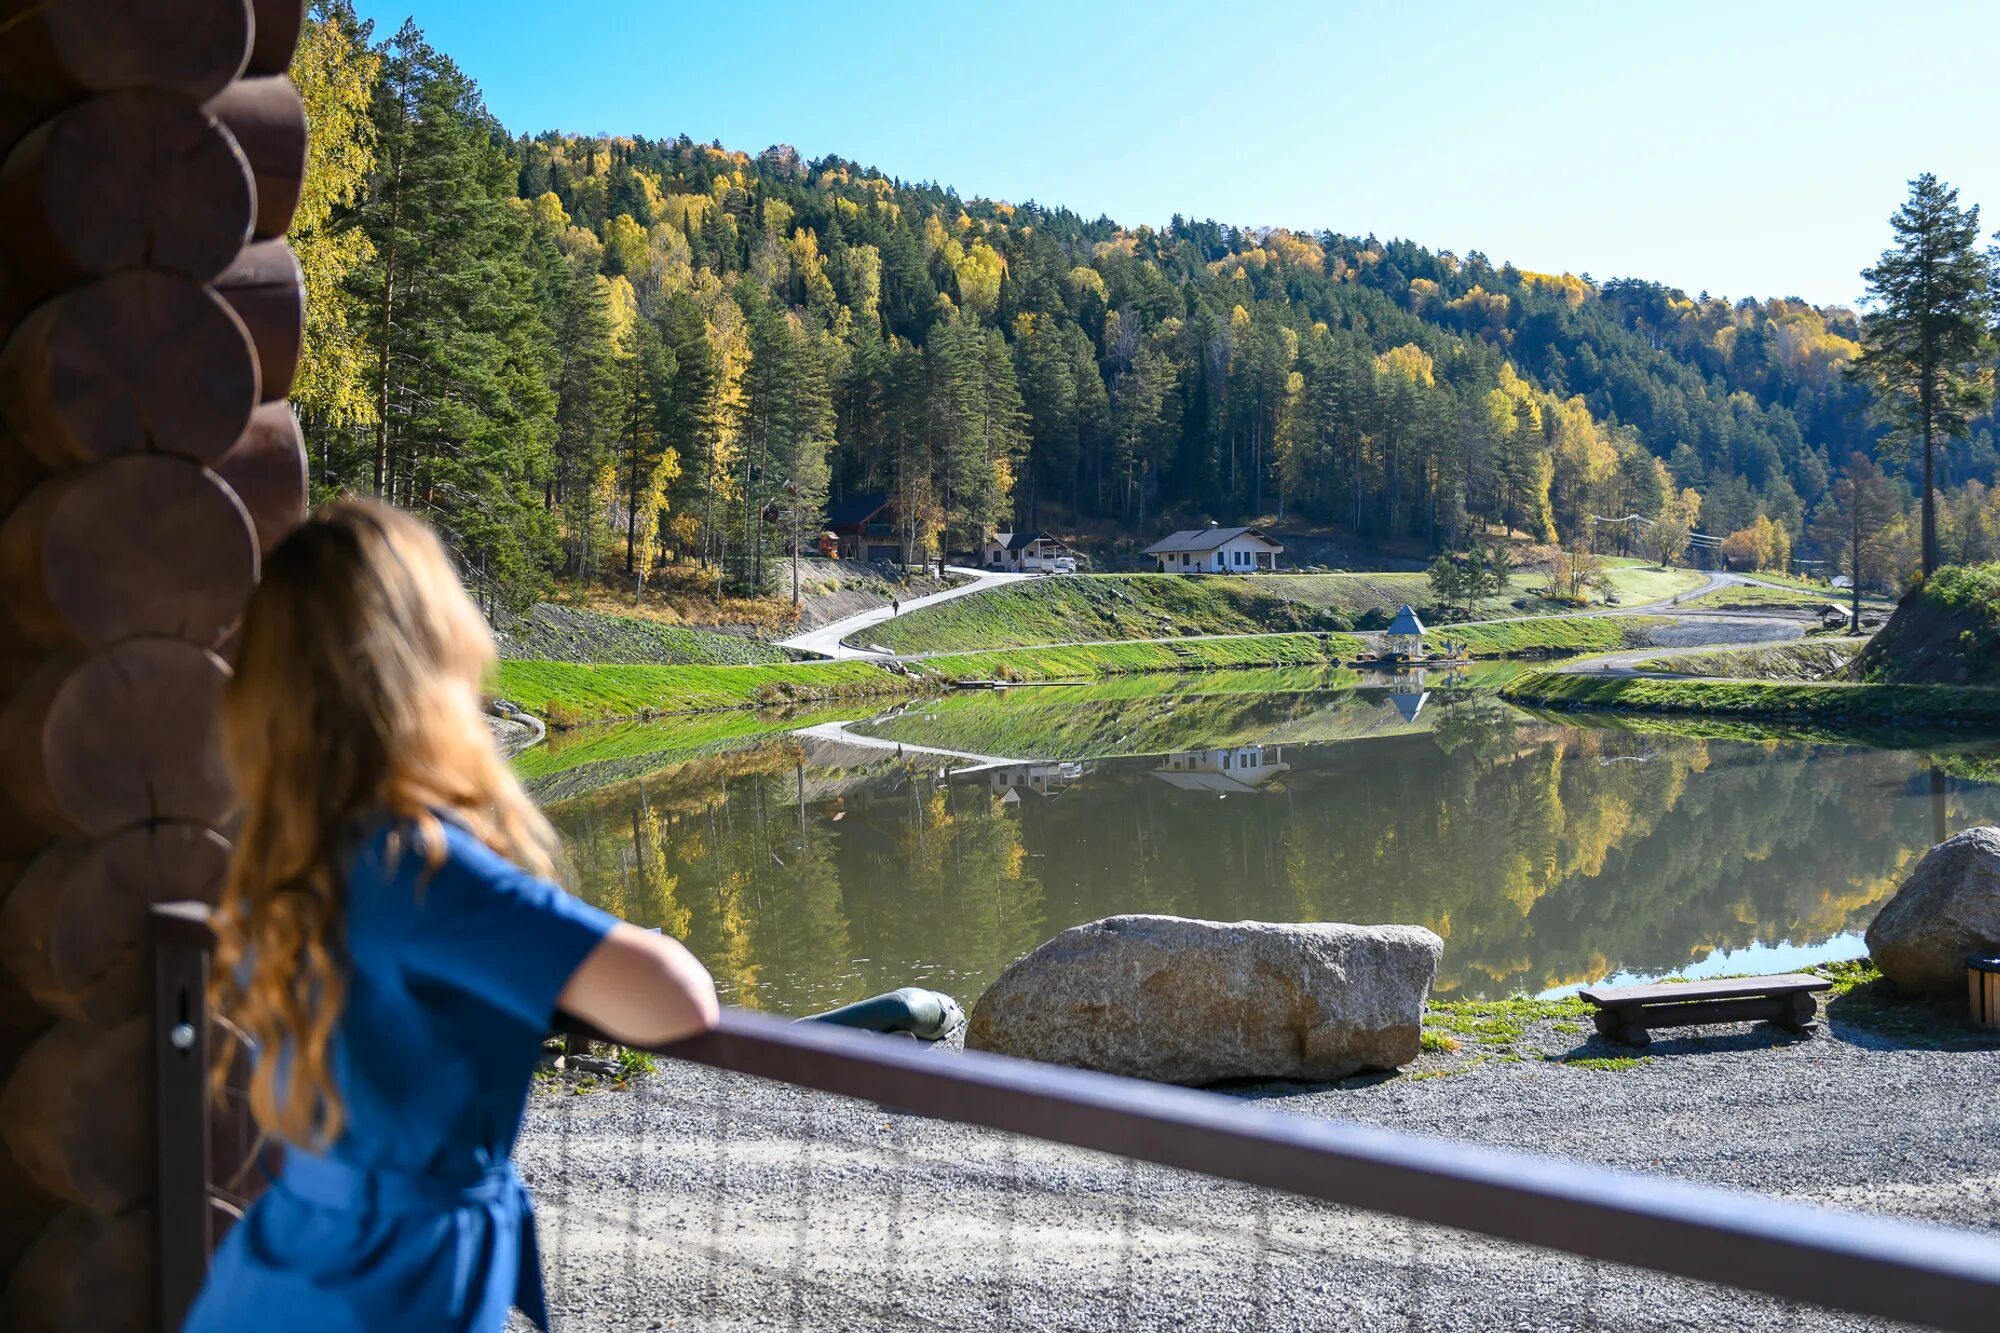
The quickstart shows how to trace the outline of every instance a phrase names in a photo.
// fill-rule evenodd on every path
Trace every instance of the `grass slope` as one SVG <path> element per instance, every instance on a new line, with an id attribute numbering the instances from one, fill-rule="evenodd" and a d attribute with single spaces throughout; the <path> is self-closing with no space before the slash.
<path id="1" fill-rule="evenodd" d="M 832 661 L 736 666 L 601 664 L 506 660 L 499 663 L 495 691 L 559 727 L 661 715 L 839 699 L 894 692 L 907 688 L 904 679 L 866 662 Z"/>
<path id="2" fill-rule="evenodd" d="M 1830 605 L 1844 608 L 1849 604 L 1840 600 L 1837 595 L 1823 590 L 1815 592 L 1750 585 L 1731 585 L 1694 597 L 1683 599 L 1679 604 L 1682 609 L 1735 609 L 1768 610 L 1780 608 L 1793 608 L 1818 613 Z"/>
<path id="3" fill-rule="evenodd" d="M 504 657 L 509 659 L 608 664 L 738 665 L 789 662 L 799 655 L 757 639 L 669 625 L 656 620 L 610 614 L 575 606 L 543 602 L 495 635 Z"/>
<path id="4" fill-rule="evenodd" d="M 1838 677 L 1852 662 L 1868 640 L 1842 637 L 1812 639 L 1775 644 L 1758 644 L 1712 649 L 1704 652 L 1671 655 L 1641 662 L 1642 669 L 1695 676 L 1766 680 L 1821 681 Z"/>
<path id="5" fill-rule="evenodd" d="M 1923 586 L 1907 596 L 1861 657 L 1856 670 L 1868 681 L 1914 684 L 1925 683 L 2000 686 L 2000 563 L 1975 566 L 1949 566 L 1936 570 Z"/>
<path id="6" fill-rule="evenodd" d="M 1473 656 L 1502 656 L 1541 651 L 1564 652 L 1604 652 L 1645 645 L 1648 630 L 1670 622 L 1664 617 L 1632 616 L 1597 616 L 1589 617 L 1543 617 L 1490 623 L 1442 627 L 1427 637 L 1434 648 L 1446 640 L 1464 643 Z"/>
<path id="7" fill-rule="evenodd" d="M 1538 672 L 1521 678 L 1504 687 L 1501 694 L 1510 701 L 1546 707 L 1625 710 L 1729 716 L 1776 716 L 1813 719 L 1877 719 L 1911 723 L 1940 722 L 1986 726 L 2000 725 L 2000 690 L 1928 685 L 1885 685 L 1719 680 L 1675 680 Z"/>
<path id="8" fill-rule="evenodd" d="M 1100 641 L 1121 641 L 1201 635 L 1348 630 L 1368 620 L 1379 629 L 1403 602 L 1427 616 L 1435 616 L 1428 577 L 1420 572 L 1367 574 L 1303 574 L 1254 577 L 1159 574 L 1066 576 L 1013 583 L 911 612 L 863 633 L 865 641 L 900 653 L 929 653 Z M 1683 570 L 1660 571 L 1635 563 L 1610 570 L 1613 587 L 1626 605 L 1658 600 L 1700 584 L 1702 576 Z M 1530 590 L 1540 576 L 1517 576 L 1504 597 L 1488 599 L 1474 608 L 1476 617 L 1543 616 L 1576 609 L 1546 600 Z"/>
<path id="9" fill-rule="evenodd" d="M 1083 678 L 1139 672 L 1318 665 L 1360 653 L 1361 642 L 1343 635 L 1322 644 L 1319 636 L 1300 634 L 1176 643 L 1129 643 L 955 655 L 932 660 L 920 680 L 900 675 L 864 661 L 823 661 L 751 666 L 603 665 L 508 660 L 500 663 L 495 685 L 498 692 L 558 727 L 686 713 L 822 702 L 908 692 L 954 679 L 1026 681 Z"/>
<path id="10" fill-rule="evenodd" d="M 615 723 L 579 731 L 553 733 L 549 741 L 524 752 L 513 760 L 514 771 L 525 780 L 541 779 L 572 770 L 636 758 L 658 759 L 661 763 L 708 754 L 729 745 L 835 720 L 847 720 L 866 713 L 868 703 L 779 710 L 741 709 L 673 717 L 662 720 Z"/>

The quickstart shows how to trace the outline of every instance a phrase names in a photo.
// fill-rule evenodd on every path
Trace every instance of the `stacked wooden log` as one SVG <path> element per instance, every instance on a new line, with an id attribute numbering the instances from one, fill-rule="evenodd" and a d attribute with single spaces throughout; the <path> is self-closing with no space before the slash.
<path id="1" fill-rule="evenodd" d="M 0 0 L 0 1150 L 0 1324 L 23 1332 L 150 1329 L 154 1323 L 149 903 L 215 896 L 228 851 L 229 796 L 211 733 L 231 636 L 266 549 L 303 513 L 306 479 L 298 426 L 285 402 L 300 352 L 304 297 L 297 263 L 281 239 L 299 198 L 306 158 L 306 113 L 286 73 L 303 23 L 302 0 Z"/>

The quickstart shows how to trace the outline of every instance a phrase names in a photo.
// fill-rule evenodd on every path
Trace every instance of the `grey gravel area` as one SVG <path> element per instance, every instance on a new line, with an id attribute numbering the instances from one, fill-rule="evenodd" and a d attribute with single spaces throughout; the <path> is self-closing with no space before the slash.
<path id="1" fill-rule="evenodd" d="M 1891 1326 L 1632 1270 L 1595 1265 L 1357 1212 L 693 1068 L 671 1066 L 615 1092 L 539 1084 L 517 1158 L 540 1198 L 545 1262 L 560 1326 L 571 1329 L 1523 1329 L 1877 1329 Z M 1994 1231 L 2000 1224 L 2000 1048 L 1976 1038 L 1929 1050 L 1842 1023 L 1803 1041 L 1763 1028 L 1689 1029 L 1657 1040 L 1640 1061 L 1592 1069 L 1573 1060 L 1630 1055 L 1569 1022 L 1544 1020 L 1496 1046 L 1472 1039 L 1397 1076 L 1365 1076 L 1336 1087 L 1239 1089 L 1265 1106 L 1659 1174 L 1816 1204 Z"/>
<path id="2" fill-rule="evenodd" d="M 1643 634 L 1652 646 L 1660 648 L 1705 647 L 1780 642 L 1801 638 L 1808 622 L 1804 619 L 1767 615 L 1725 615 L 1701 616 L 1680 615 L 1667 623 L 1651 626 Z"/>

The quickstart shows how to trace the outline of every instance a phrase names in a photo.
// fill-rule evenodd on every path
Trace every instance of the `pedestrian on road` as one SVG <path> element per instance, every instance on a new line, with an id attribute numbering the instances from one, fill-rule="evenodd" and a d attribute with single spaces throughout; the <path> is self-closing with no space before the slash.
<path id="1" fill-rule="evenodd" d="M 220 1012 L 254 1047 L 248 1102 L 262 1130 L 285 1142 L 282 1170 L 221 1243 L 184 1333 L 425 1330 L 429 1333 L 501 1333 L 515 1307 L 540 1329 L 548 1322 L 531 1199 L 510 1158 L 542 1044 L 560 1010 L 627 1044 L 652 1046 L 712 1028 L 718 1015 L 712 981 L 675 940 L 622 923 L 552 883 L 557 838 L 496 750 L 478 701 L 496 654 L 492 638 L 438 540 L 418 520 L 380 503 L 341 500 L 322 509 L 274 548 L 243 618 L 218 722 L 222 750 L 242 814 L 218 913 L 211 990 Z M 223 1042 L 218 1068 L 228 1070 L 237 1043 Z"/>
<path id="2" fill-rule="evenodd" d="M 900 599 L 892 599 L 892 618 L 900 615 Z"/>

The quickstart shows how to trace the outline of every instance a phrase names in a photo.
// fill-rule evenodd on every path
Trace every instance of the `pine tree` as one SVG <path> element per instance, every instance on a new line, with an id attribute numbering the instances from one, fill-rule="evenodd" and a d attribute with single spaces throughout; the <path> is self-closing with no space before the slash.
<path id="1" fill-rule="evenodd" d="M 1851 624 L 1858 630 L 1862 587 L 1883 578 L 1890 555 L 1885 538 L 1887 528 L 1901 513 L 1895 489 L 1872 459 L 1858 452 L 1852 455 L 1842 476 L 1834 484 L 1813 517 L 1812 535 L 1822 551 L 1832 554 L 1837 565 L 1851 579 Z"/>
<path id="2" fill-rule="evenodd" d="M 359 214 L 376 252 L 359 283 L 375 319 L 377 414 L 374 483 L 375 492 L 432 518 L 491 607 L 512 607 L 532 599 L 544 576 L 553 536 L 541 493 L 551 453 L 555 399 L 550 335 L 537 310 L 527 219 L 511 202 L 518 173 L 497 146 L 503 139 L 471 82 L 408 22 L 385 47 L 374 112 L 378 141 L 377 169 Z"/>
<path id="3" fill-rule="evenodd" d="M 1959 206 L 1957 191 L 1926 172 L 1910 183 L 1909 197 L 1890 220 L 1895 242 L 1863 275 L 1872 307 L 1862 325 L 1863 348 L 1852 369 L 1884 403 L 1897 427 L 1892 439 L 1920 449 L 1922 573 L 1927 577 L 1938 564 L 1934 456 L 1938 442 L 1962 432 L 1974 412 L 1992 402 L 1991 375 L 1984 363 L 1992 348 L 1993 272 L 1987 256 L 1979 250 L 1979 208 Z"/>
<path id="4" fill-rule="evenodd" d="M 298 410 L 311 458 L 318 462 L 313 491 L 327 496 L 352 483 L 356 461 L 346 448 L 337 463 L 333 454 L 360 429 L 374 424 L 376 405 L 369 391 L 367 331 L 346 286 L 354 272 L 373 257 L 369 235 L 353 220 L 352 209 L 364 194 L 375 163 L 375 131 L 371 115 L 382 58 L 368 46 L 372 26 L 358 19 L 349 0 L 315 0 L 293 61 L 291 76 L 305 105 L 313 137 L 312 159 L 288 238 L 299 264 L 305 287 L 304 338 L 291 398 Z"/>
<path id="5" fill-rule="evenodd" d="M 656 325 L 641 316 L 633 321 L 617 357 L 617 377 L 619 446 L 627 500 L 625 572 L 643 579 L 652 555 L 654 541 L 641 539 L 641 529 L 657 534 L 666 482 L 679 475 L 678 455 L 666 442 L 676 364 Z"/>
<path id="6" fill-rule="evenodd" d="M 550 331 L 557 360 L 553 465 L 545 486 L 545 508 L 562 515 L 563 568 L 570 577 L 588 582 L 596 577 L 611 516 L 605 510 L 600 482 L 619 423 L 619 382 L 614 356 L 612 320 L 605 283 L 586 263 L 560 253 L 551 234 L 538 233 L 537 247 L 544 264 L 544 317 Z"/>

